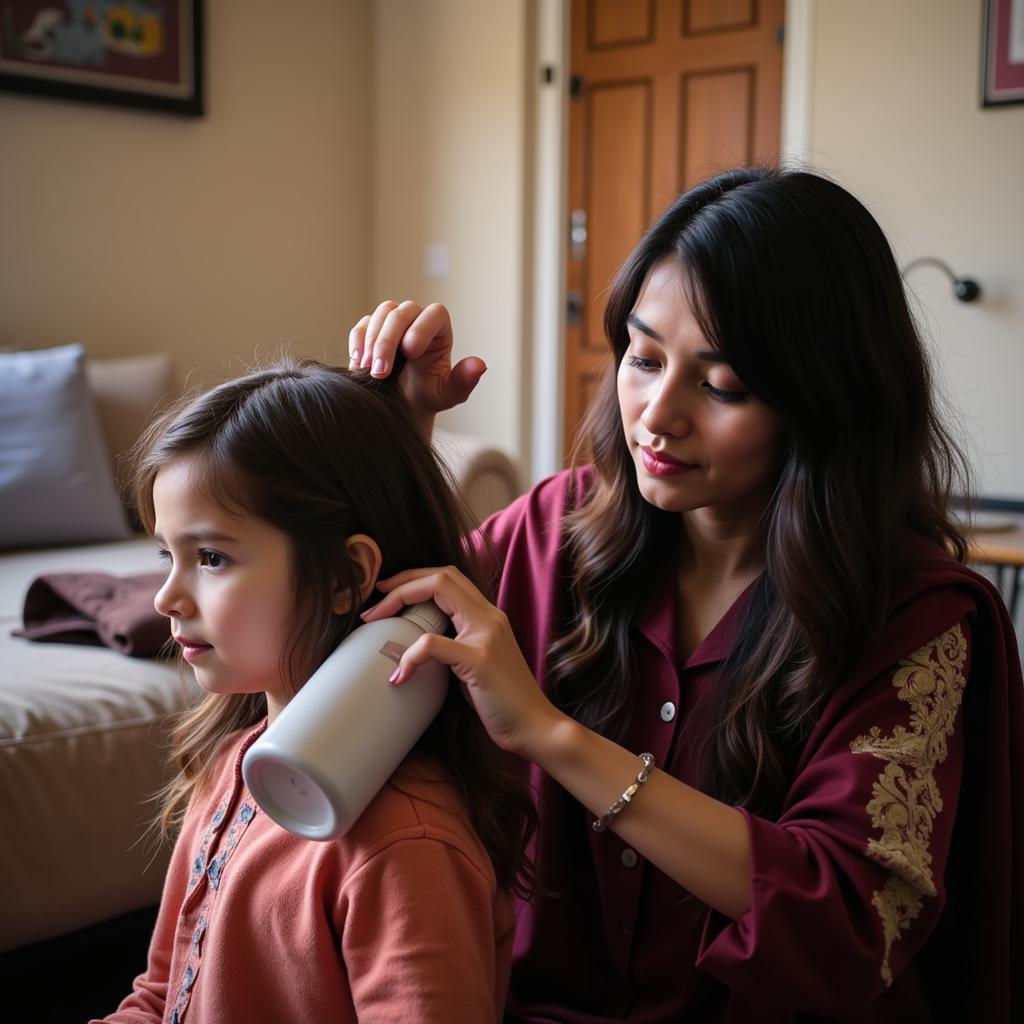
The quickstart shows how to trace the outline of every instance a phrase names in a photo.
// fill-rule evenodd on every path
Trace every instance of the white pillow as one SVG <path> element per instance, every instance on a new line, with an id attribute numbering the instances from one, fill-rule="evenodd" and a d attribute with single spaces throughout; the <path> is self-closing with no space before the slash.
<path id="1" fill-rule="evenodd" d="M 83 346 L 75 344 L 47 350 L 0 353 L 0 547 L 22 547 L 123 539 L 130 533 L 114 484 L 109 459 L 85 375 Z"/>

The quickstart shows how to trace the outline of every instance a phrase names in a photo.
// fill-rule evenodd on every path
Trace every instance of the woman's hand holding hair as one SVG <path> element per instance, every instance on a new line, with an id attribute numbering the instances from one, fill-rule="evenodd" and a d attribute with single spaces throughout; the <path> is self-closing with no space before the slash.
<path id="1" fill-rule="evenodd" d="M 455 567 L 410 570 L 377 583 L 386 596 L 362 616 L 366 622 L 400 613 L 402 606 L 432 600 L 450 618 L 457 633 L 455 638 L 426 634 L 408 646 L 392 679 L 397 686 L 410 678 L 418 666 L 432 659 L 450 667 L 461 683 L 464 695 L 470 700 L 493 741 L 502 749 L 539 762 L 546 742 L 561 723 L 570 721 L 548 701 L 526 663 L 505 614 L 485 599 L 478 589 Z"/>
<path id="2" fill-rule="evenodd" d="M 450 314 L 445 306 L 436 303 L 424 306 L 409 300 L 399 303 L 388 300 L 379 304 L 373 313 L 363 316 L 350 331 L 348 345 L 350 368 L 369 368 L 373 377 L 386 378 L 394 367 L 397 354 L 400 350 L 406 361 L 400 372 L 399 383 L 429 439 L 435 414 L 466 401 L 486 369 L 484 362 L 476 356 L 464 357 L 453 366 L 451 360 L 453 336 Z"/>

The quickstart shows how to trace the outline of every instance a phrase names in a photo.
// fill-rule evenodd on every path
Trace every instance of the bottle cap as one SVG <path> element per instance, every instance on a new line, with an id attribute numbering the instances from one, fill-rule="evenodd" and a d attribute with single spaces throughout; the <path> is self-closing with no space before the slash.
<path id="1" fill-rule="evenodd" d="M 409 606 L 400 613 L 401 617 L 413 622 L 425 632 L 439 635 L 444 633 L 448 628 L 449 620 L 433 601 L 429 601 Z"/>

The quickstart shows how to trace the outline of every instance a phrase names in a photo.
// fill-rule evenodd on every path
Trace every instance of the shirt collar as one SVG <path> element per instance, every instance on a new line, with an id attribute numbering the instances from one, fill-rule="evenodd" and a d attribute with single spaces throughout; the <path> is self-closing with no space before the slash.
<path id="1" fill-rule="evenodd" d="M 676 627 L 679 597 L 676 581 L 676 571 L 674 563 L 664 574 L 657 590 L 657 595 L 648 608 L 637 627 L 642 635 L 647 639 L 673 663 L 677 663 Z M 681 668 L 688 669 L 724 660 L 732 650 L 743 613 L 754 587 L 752 582 L 737 598 L 710 632 L 686 660 Z"/>

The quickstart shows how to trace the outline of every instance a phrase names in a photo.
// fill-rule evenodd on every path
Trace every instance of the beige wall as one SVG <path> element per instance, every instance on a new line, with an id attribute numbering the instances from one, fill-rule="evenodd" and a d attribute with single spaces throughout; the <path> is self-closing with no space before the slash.
<path id="1" fill-rule="evenodd" d="M 444 424 L 524 453 L 528 347 L 528 180 L 531 0 L 303 0 L 303 18 L 284 19 L 271 0 L 208 3 L 209 115 L 201 121 L 0 93 L 0 341 L 40 346 L 80 339 L 98 356 L 171 348 L 182 372 L 198 365 L 221 369 L 294 338 L 299 351 L 335 355 L 356 317 L 382 297 L 444 300 L 454 311 L 458 353 L 483 355 L 490 368 L 472 401 L 443 417 Z M 991 494 L 1024 498 L 1024 207 L 1017 179 L 1024 162 L 1024 105 L 983 111 L 978 105 L 980 5 L 953 0 L 802 0 L 791 5 L 810 11 L 808 147 L 811 162 L 832 173 L 868 203 L 893 241 L 900 261 L 933 254 L 981 280 L 986 300 L 973 306 L 957 305 L 935 270 L 918 270 L 910 280 L 950 394 L 971 437 L 981 484 Z M 447 248 L 448 270 L 435 277 L 426 267 L 426 249 L 436 242 Z"/>
<path id="2" fill-rule="evenodd" d="M 374 161 L 374 253 L 372 288 L 375 299 L 442 301 L 453 310 L 457 355 L 480 354 L 489 368 L 469 403 L 445 414 L 442 421 L 449 428 L 468 432 L 518 453 L 522 451 L 521 393 L 524 386 L 522 293 L 524 286 L 525 155 L 527 6 L 523 0 L 375 0 L 375 63 L 373 83 Z M 427 246 L 440 243 L 446 250 L 450 269 L 436 277 L 426 266 Z"/>
<path id="3" fill-rule="evenodd" d="M 337 353 L 368 295 L 371 0 L 306 0 L 293 8 L 268 0 L 220 0 L 207 4 L 207 116 L 197 119 L 0 93 L 0 343 L 41 347 L 78 340 L 96 357 L 170 349 L 181 375 L 200 366 L 218 373 L 286 341 L 305 354 Z"/>
<path id="4" fill-rule="evenodd" d="M 991 495 L 1024 499 L 1024 192 L 1021 187 L 1024 158 L 1024 105 L 982 109 L 979 105 L 980 4 L 953 0 L 818 0 L 813 6 L 814 45 L 812 82 L 811 159 L 866 201 L 890 237 L 901 264 L 924 254 L 945 259 L 958 274 L 977 277 L 984 290 L 983 301 L 969 306 L 955 301 L 944 278 L 936 270 L 916 269 L 907 282 L 918 300 L 918 311 L 974 455 L 980 489 Z"/>
<path id="5" fill-rule="evenodd" d="M 221 0 L 207 5 L 208 113 L 202 120 L 0 93 L 0 343 L 41 347 L 79 339 L 97 357 L 170 349 L 181 376 L 221 374 L 286 342 L 296 351 L 337 358 L 351 323 L 383 296 L 444 301 L 454 309 L 459 354 L 481 354 L 490 368 L 471 403 L 446 415 L 443 422 L 519 452 L 521 445 L 525 184 L 526 0 L 307 0 L 287 18 L 272 0 Z M 423 262 L 430 243 L 446 246 L 450 269 L 443 277 L 430 277 Z"/>

